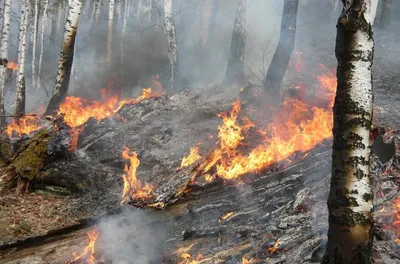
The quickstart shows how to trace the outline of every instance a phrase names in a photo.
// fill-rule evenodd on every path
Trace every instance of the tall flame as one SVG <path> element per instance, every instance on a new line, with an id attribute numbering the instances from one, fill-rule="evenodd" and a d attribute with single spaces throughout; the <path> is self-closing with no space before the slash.
<path id="1" fill-rule="evenodd" d="M 153 198 L 152 191 L 153 187 L 148 184 L 147 183 L 143 185 L 141 181 L 137 178 L 136 173 L 138 167 L 140 163 L 139 159 L 137 157 L 137 153 L 129 151 L 129 148 L 125 147 L 122 154 L 123 159 L 129 160 L 129 165 L 125 165 L 124 170 L 125 172 L 123 176 L 124 184 L 121 204 L 124 204 L 128 200 L 132 198 L 136 200 L 144 200 Z"/>
<path id="2" fill-rule="evenodd" d="M 87 264 L 93 264 L 97 263 L 97 261 L 95 255 L 95 243 L 98 238 L 99 234 L 99 232 L 95 229 L 93 230 L 88 232 L 87 235 L 89 239 L 89 243 L 88 245 L 80 255 L 79 255 L 75 252 L 72 254 L 73 256 L 72 260 L 67 263 L 68 264 L 77 263 L 79 260 L 79 263 L 83 262 Z"/>
<path id="3" fill-rule="evenodd" d="M 201 156 L 199 154 L 199 149 L 197 147 L 193 147 L 192 149 L 191 147 L 190 154 L 188 156 L 183 158 L 181 163 L 181 167 L 180 168 L 186 167 L 191 165 L 201 158 Z"/>
<path id="4" fill-rule="evenodd" d="M 334 101 L 336 85 L 336 78 L 333 74 L 329 73 L 317 77 L 320 83 L 321 91 L 321 96 L 330 103 L 325 107 L 318 107 L 299 100 L 295 98 L 288 98 L 283 102 L 281 111 L 275 115 L 272 121 L 265 130 L 260 131 L 264 136 L 264 142 L 251 150 L 248 154 L 241 153 L 238 147 L 245 140 L 245 133 L 249 126 L 247 121 L 245 125 L 241 126 L 238 123 L 238 117 L 240 110 L 240 101 L 234 101 L 232 110 L 228 113 L 222 113 L 218 115 L 222 118 L 222 125 L 218 126 L 219 134 L 218 146 L 216 149 L 205 162 L 204 167 L 204 172 L 208 172 L 211 168 L 216 167 L 216 174 L 220 177 L 225 179 L 234 180 L 247 173 L 259 171 L 273 163 L 286 159 L 291 155 L 297 151 L 306 151 L 310 149 L 315 145 L 332 136 L 331 131 L 333 124 L 333 117 L 331 109 Z"/>

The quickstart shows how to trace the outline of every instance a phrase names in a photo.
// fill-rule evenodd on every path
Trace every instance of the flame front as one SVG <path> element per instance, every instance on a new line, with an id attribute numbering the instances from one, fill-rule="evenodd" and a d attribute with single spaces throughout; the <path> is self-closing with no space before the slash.
<path id="1" fill-rule="evenodd" d="M 20 137 L 25 134 L 29 135 L 43 127 L 40 121 L 41 121 L 39 117 L 37 116 L 32 116 L 28 114 L 27 116 L 21 117 L 22 118 L 13 119 L 11 123 L 9 123 L 5 129 L 6 134 L 10 137 L 15 133 L 18 137 Z"/>
<path id="2" fill-rule="evenodd" d="M 72 260 L 67 263 L 68 264 L 77 263 L 79 260 L 79 263 L 94 264 L 97 262 L 95 255 L 95 243 L 98 238 L 99 234 L 100 233 L 96 230 L 92 230 L 87 233 L 88 239 L 89 237 L 89 242 L 88 246 L 84 249 L 83 253 L 79 255 L 75 252 L 72 254 L 73 256 Z"/>
<path id="3" fill-rule="evenodd" d="M 204 172 L 208 173 L 212 167 L 216 166 L 216 175 L 222 178 L 230 180 L 234 180 L 247 173 L 252 172 L 256 172 L 276 162 L 284 160 L 297 151 L 303 152 L 308 150 L 325 139 L 332 136 L 333 117 L 331 109 L 334 101 L 336 85 L 336 78 L 332 73 L 316 77 L 320 81 L 321 91 L 317 96 L 319 103 L 323 99 L 327 101 L 326 107 L 319 107 L 311 105 L 294 98 L 288 98 L 283 103 L 281 111 L 275 115 L 271 123 L 269 123 L 266 129 L 258 131 L 264 136 L 264 142 L 251 150 L 248 154 L 239 152 L 238 146 L 242 144 L 245 138 L 244 133 L 250 127 L 247 120 L 243 126 L 238 124 L 238 115 L 240 111 L 240 101 L 234 101 L 232 110 L 228 113 L 222 113 L 218 115 L 222 118 L 222 125 L 218 127 L 219 133 L 218 147 L 203 164 Z"/>
<path id="4" fill-rule="evenodd" d="M 188 156 L 183 158 L 181 163 L 181 167 L 180 168 L 186 167 L 191 165 L 200 159 L 202 157 L 199 154 L 199 149 L 197 147 L 193 147 L 192 149 L 191 147 L 190 154 Z"/>
<path id="5" fill-rule="evenodd" d="M 137 157 L 137 153 L 131 151 L 126 146 L 122 154 L 123 159 L 129 160 L 129 165 L 125 165 L 124 170 L 125 172 L 123 176 L 122 175 L 124 181 L 124 185 L 121 204 L 124 204 L 128 200 L 132 198 L 136 200 L 145 200 L 150 199 L 154 197 L 151 193 L 153 188 L 148 184 L 143 185 L 141 181 L 137 178 L 136 173 L 138 167 L 140 163 L 139 159 Z"/>
<path id="6" fill-rule="evenodd" d="M 16 62 L 10 61 L 7 63 L 7 68 L 12 70 L 13 71 L 17 71 L 19 68 L 19 66 Z"/>

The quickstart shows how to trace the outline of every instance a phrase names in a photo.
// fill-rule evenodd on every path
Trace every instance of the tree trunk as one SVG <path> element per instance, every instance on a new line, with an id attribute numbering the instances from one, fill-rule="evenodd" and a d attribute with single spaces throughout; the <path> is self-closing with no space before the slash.
<path id="1" fill-rule="evenodd" d="M 121 1 L 123 0 L 117 0 L 116 5 L 116 9 L 117 21 L 120 21 L 121 17 L 121 11 L 122 7 L 121 6 Z"/>
<path id="2" fill-rule="evenodd" d="M 179 75 L 178 52 L 175 23 L 174 23 L 172 11 L 173 4 L 173 0 L 164 0 L 164 8 L 165 22 L 164 29 L 167 40 L 168 54 L 170 66 L 170 92 L 176 90 L 177 83 Z"/>
<path id="3" fill-rule="evenodd" d="M 40 0 L 35 0 L 34 5 L 34 16 L 33 33 L 32 52 L 32 86 L 34 90 L 37 86 L 35 85 L 37 84 L 36 79 L 36 50 L 37 36 L 38 22 L 38 18 L 39 12 L 38 7 L 39 3 L 37 2 Z"/>
<path id="4" fill-rule="evenodd" d="M 149 2 L 149 7 L 148 20 L 149 24 L 152 20 L 153 13 L 154 7 L 154 0 L 148 0 Z"/>
<path id="5" fill-rule="evenodd" d="M 39 60 L 38 68 L 39 66 L 38 73 L 40 79 L 42 66 L 42 62 L 44 47 L 44 40 L 45 30 L 47 19 L 47 12 L 49 0 L 45 0 L 44 13 L 43 11 L 42 24 L 41 40 L 41 44 Z"/>
<path id="6" fill-rule="evenodd" d="M 114 0 L 110 0 L 109 3 L 109 13 L 108 28 L 108 32 L 107 51 L 107 65 L 110 69 L 112 62 L 112 43 L 113 33 L 114 7 Z"/>
<path id="7" fill-rule="evenodd" d="M 95 20 L 95 28 L 97 27 L 99 20 L 101 12 L 101 0 L 100 0 L 96 1 L 97 6 L 96 4 Z"/>
<path id="8" fill-rule="evenodd" d="M 298 0 L 284 0 L 284 4 L 282 17 L 281 26 L 280 36 L 277 48 L 274 54 L 266 75 L 264 83 L 264 89 L 270 92 L 274 97 L 278 98 L 280 94 L 280 87 L 292 53 L 294 48 L 295 42 L 297 16 L 298 4 Z"/>
<path id="9" fill-rule="evenodd" d="M 235 19 L 233 32 L 232 35 L 230 52 L 228 65 L 225 77 L 225 82 L 231 83 L 234 82 L 242 83 L 245 79 L 244 72 L 244 62 L 245 48 L 247 33 L 247 14 L 248 0 L 239 0 Z"/>
<path id="10" fill-rule="evenodd" d="M 1 40 L 0 47 L 0 130 L 5 123 L 5 114 L 4 101 L 5 75 L 7 67 L 8 59 L 8 47 L 10 27 L 12 0 L 4 0 L 3 19 L 3 24 Z"/>
<path id="11" fill-rule="evenodd" d="M 391 10 L 392 0 L 383 0 L 382 5 L 382 9 L 379 24 L 379 28 L 383 29 L 388 27 L 391 23 Z"/>
<path id="12" fill-rule="evenodd" d="M 140 23 L 141 14 L 142 10 L 142 0 L 137 0 L 137 4 L 136 17 L 137 22 Z"/>
<path id="13" fill-rule="evenodd" d="M 211 41 L 214 39 L 215 35 L 215 31 L 217 23 L 218 16 L 220 4 L 220 0 L 214 0 L 214 4 L 212 10 L 212 14 L 210 19 L 209 28 L 209 33 L 207 41 L 207 46 L 210 46 Z"/>
<path id="14" fill-rule="evenodd" d="M 57 74 L 56 82 L 55 86 L 53 90 L 53 94 L 46 111 L 46 115 L 53 115 L 56 111 L 61 103 L 65 98 L 68 92 L 72 66 L 73 62 L 74 54 L 75 39 L 78 27 L 79 19 L 82 9 L 82 4 L 83 0 L 73 0 L 69 8 L 68 15 L 65 26 L 64 33 L 62 49 L 59 62 L 59 68 Z"/>
<path id="15" fill-rule="evenodd" d="M 121 63 L 120 67 L 121 76 L 125 75 L 124 74 L 124 41 L 126 32 L 126 28 L 128 17 L 128 1 L 125 1 L 124 6 L 124 16 L 123 21 L 121 38 L 120 43 L 120 50 L 121 54 L 120 59 L 121 60 L 120 63 Z"/>
<path id="16" fill-rule="evenodd" d="M 370 152 L 369 139 L 371 123 L 373 98 L 372 93 L 372 76 L 371 69 L 373 61 L 374 43 L 372 32 L 372 26 L 377 8 L 372 2 L 377 0 L 363 0 L 359 1 L 345 0 L 344 8 L 337 25 L 336 56 L 338 61 L 337 72 L 338 83 L 334 108 L 333 146 L 332 161 L 332 172 L 330 192 L 328 201 L 329 219 L 328 246 L 322 263 L 327 264 L 338 263 L 342 264 L 361 263 L 371 263 L 371 257 L 373 241 L 373 194 L 370 180 L 369 169 Z"/>
<path id="17" fill-rule="evenodd" d="M 20 3 L 21 12 L 20 25 L 19 41 L 18 56 L 18 60 L 19 66 L 18 70 L 17 83 L 16 99 L 15 114 L 18 115 L 25 113 L 25 78 L 24 74 L 25 66 L 25 59 L 26 37 L 27 23 L 28 13 L 28 9 L 27 4 L 25 0 L 21 0 Z"/>

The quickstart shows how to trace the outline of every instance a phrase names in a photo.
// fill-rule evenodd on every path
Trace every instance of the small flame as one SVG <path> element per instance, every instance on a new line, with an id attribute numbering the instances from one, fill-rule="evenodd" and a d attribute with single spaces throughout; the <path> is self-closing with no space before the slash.
<path id="1" fill-rule="evenodd" d="M 204 256 L 200 253 L 199 252 L 196 258 L 193 258 L 190 254 L 186 253 L 182 253 L 181 256 L 182 259 L 184 259 L 180 261 L 179 264 L 197 264 L 199 260 L 200 261 L 203 257 Z"/>
<path id="2" fill-rule="evenodd" d="M 246 257 L 242 257 L 242 264 L 250 264 L 255 262 L 256 261 L 258 260 L 254 258 L 251 258 L 249 261 Z"/>
<path id="3" fill-rule="evenodd" d="M 68 149 L 71 151 L 75 151 L 77 146 L 80 133 L 83 131 L 84 127 L 75 127 L 70 130 L 70 145 Z"/>
<path id="4" fill-rule="evenodd" d="M 219 221 L 220 223 L 228 219 L 229 218 L 233 215 L 234 215 L 234 212 L 229 212 L 224 215 L 220 217 Z"/>
<path id="5" fill-rule="evenodd" d="M 87 235 L 89 239 L 89 243 L 87 247 L 84 250 L 82 254 L 78 255 L 77 254 L 76 252 L 72 253 L 73 256 L 72 260 L 67 263 L 68 264 L 77 263 L 79 260 L 79 263 L 93 264 L 98 263 L 94 254 L 95 254 L 95 243 L 98 238 L 99 234 L 99 232 L 95 229 L 93 230 L 88 232 Z"/>
<path id="6" fill-rule="evenodd" d="M 10 61 L 7 63 L 7 68 L 12 70 L 13 71 L 17 71 L 19 68 L 19 66 L 16 62 Z"/>
<path id="7" fill-rule="evenodd" d="M 191 165 L 201 158 L 201 155 L 199 155 L 199 149 L 196 147 L 192 147 L 188 156 L 183 158 L 181 163 L 181 167 L 180 168 L 186 167 Z"/>
<path id="8" fill-rule="evenodd" d="M 28 115 L 20 118 L 14 119 L 12 121 L 5 129 L 6 134 L 10 137 L 12 137 L 14 132 L 16 136 L 20 137 L 25 134 L 30 135 L 34 132 L 38 130 L 43 127 L 42 126 L 41 121 L 39 117 L 35 115 L 36 116 L 30 115 L 34 113 L 29 113 Z"/>
<path id="9" fill-rule="evenodd" d="M 137 157 L 137 153 L 131 151 L 126 146 L 122 154 L 123 159 L 129 160 L 130 165 L 125 165 L 124 169 L 125 173 L 123 176 L 124 184 L 121 205 L 125 203 L 129 199 L 133 198 L 136 200 L 145 200 L 153 198 L 152 191 L 153 187 L 148 184 L 142 185 L 142 182 L 137 178 L 136 173 L 138 167 L 140 163 L 139 159 Z"/>
<path id="10" fill-rule="evenodd" d="M 267 250 L 267 254 L 271 255 L 272 254 L 276 253 L 279 248 L 279 245 L 281 245 L 281 242 L 278 240 L 277 240 L 274 245 L 274 246 L 269 247 Z"/>

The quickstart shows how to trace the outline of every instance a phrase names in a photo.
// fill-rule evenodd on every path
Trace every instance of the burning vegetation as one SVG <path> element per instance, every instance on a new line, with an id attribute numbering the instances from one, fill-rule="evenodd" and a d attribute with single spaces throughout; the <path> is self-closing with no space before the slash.
<path id="1" fill-rule="evenodd" d="M 99 236 L 99 233 L 95 228 L 87 233 L 88 239 L 89 239 L 88 244 L 84 249 L 82 253 L 80 254 L 74 252 L 71 261 L 67 262 L 67 264 L 100 264 L 105 262 L 101 259 L 97 259 L 95 255 L 96 255 L 95 248 L 95 244 Z"/>

